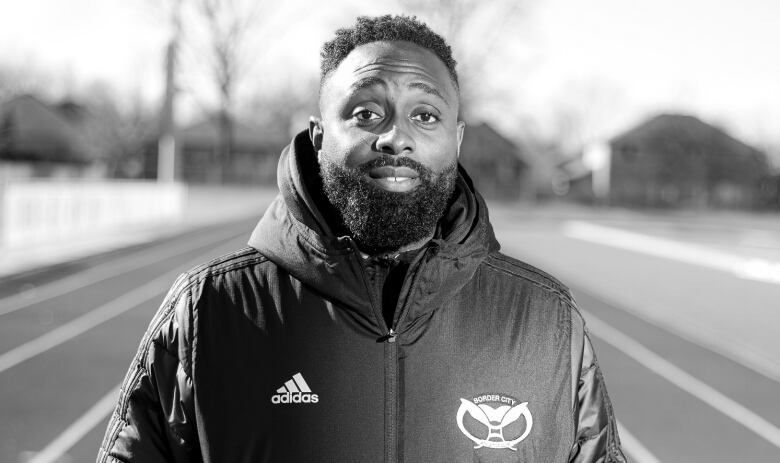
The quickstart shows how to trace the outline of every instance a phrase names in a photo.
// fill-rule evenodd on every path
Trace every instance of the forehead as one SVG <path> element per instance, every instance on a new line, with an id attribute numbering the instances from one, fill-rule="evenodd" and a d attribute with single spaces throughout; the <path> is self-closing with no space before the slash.
<path id="1" fill-rule="evenodd" d="M 441 93 L 444 98 L 453 101 L 457 99 L 457 92 L 446 65 L 434 52 L 410 42 L 400 41 L 380 41 L 362 45 L 355 48 L 326 79 L 323 87 L 327 93 L 335 92 L 337 97 L 347 95 L 350 88 L 369 79 L 377 79 L 390 83 L 394 82 L 419 81 L 432 86 Z"/>

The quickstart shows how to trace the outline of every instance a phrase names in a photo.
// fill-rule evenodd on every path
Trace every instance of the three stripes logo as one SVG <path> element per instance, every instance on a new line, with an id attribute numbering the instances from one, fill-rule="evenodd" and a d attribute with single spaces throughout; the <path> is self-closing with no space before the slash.
<path id="1" fill-rule="evenodd" d="M 272 404 L 307 403 L 319 403 L 318 395 L 314 394 L 302 376 L 300 372 L 293 375 L 292 379 L 285 382 L 283 386 L 279 388 L 271 398 Z"/>

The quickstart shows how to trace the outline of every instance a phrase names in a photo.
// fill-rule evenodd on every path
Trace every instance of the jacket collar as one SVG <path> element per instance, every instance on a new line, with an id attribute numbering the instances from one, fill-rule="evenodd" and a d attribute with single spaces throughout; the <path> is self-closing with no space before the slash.
<path id="1" fill-rule="evenodd" d="M 306 132 L 301 132 L 281 154 L 277 174 L 280 193 L 260 220 L 249 241 L 250 245 L 293 276 L 349 309 L 364 313 L 367 320 L 374 320 L 370 313 L 371 297 L 363 272 L 359 253 L 348 236 L 339 233 L 337 216 L 322 192 L 316 155 Z M 431 310 L 468 281 L 487 254 L 498 250 L 499 246 L 494 236 L 484 201 L 475 190 L 466 172 L 460 165 L 455 193 L 443 217 L 439 222 L 436 235 L 424 248 L 417 265 L 412 267 L 407 277 L 414 279 L 406 298 L 407 320 L 413 320 Z"/>

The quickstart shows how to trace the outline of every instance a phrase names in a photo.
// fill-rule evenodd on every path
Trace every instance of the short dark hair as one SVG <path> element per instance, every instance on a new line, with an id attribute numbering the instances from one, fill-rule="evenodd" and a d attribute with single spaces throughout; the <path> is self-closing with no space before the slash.
<path id="1" fill-rule="evenodd" d="M 357 18 L 356 24 L 350 28 L 341 28 L 337 30 L 334 39 L 324 44 L 321 50 L 321 71 L 320 78 L 322 84 L 330 73 L 337 68 L 350 52 L 360 45 L 380 41 L 407 41 L 430 50 L 438 56 L 447 68 L 456 88 L 459 87 L 455 61 L 452 56 L 451 48 L 442 37 L 416 18 L 403 15 L 385 15 L 376 17 L 361 16 Z"/>

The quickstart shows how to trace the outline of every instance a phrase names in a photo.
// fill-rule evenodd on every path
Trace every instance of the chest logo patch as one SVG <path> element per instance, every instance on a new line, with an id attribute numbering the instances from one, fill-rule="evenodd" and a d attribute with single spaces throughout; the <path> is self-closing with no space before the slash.
<path id="1" fill-rule="evenodd" d="M 271 399 L 271 403 L 275 405 L 282 404 L 304 404 L 319 403 L 319 396 L 312 391 L 300 372 L 293 375 L 291 379 L 285 382 L 281 387 L 276 390 L 276 394 L 272 395 Z"/>
<path id="2" fill-rule="evenodd" d="M 527 402 L 520 403 L 512 397 L 506 395 L 493 393 L 479 395 L 471 400 L 462 399 L 456 418 L 458 426 L 462 433 L 476 444 L 474 448 L 478 449 L 484 447 L 496 449 L 510 449 L 517 452 L 516 446 L 528 436 L 533 424 L 533 419 Z M 524 420 L 520 420 L 521 416 Z"/>

